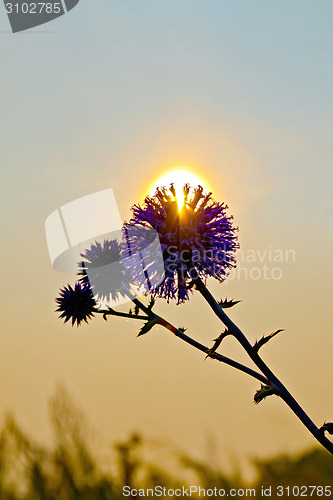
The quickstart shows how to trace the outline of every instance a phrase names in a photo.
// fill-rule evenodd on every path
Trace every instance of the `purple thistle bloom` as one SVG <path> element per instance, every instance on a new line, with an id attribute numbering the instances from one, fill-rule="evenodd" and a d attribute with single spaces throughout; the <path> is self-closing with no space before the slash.
<path id="1" fill-rule="evenodd" d="M 132 253 L 139 253 L 146 244 L 146 239 L 142 235 L 152 228 L 158 233 L 163 256 L 163 269 L 158 270 L 164 277 L 157 286 L 152 286 L 149 291 L 152 295 L 167 299 L 176 299 L 180 304 L 189 298 L 189 285 L 194 278 L 199 277 L 205 282 L 208 277 L 213 277 L 221 282 L 225 280 L 231 269 L 236 266 L 235 252 L 239 247 L 236 234 L 237 228 L 233 227 L 233 217 L 226 214 L 227 205 L 216 202 L 211 198 L 211 193 L 204 194 L 201 185 L 193 189 L 187 184 L 183 187 L 184 197 L 184 206 L 179 213 L 175 188 L 172 183 L 169 189 L 163 187 L 158 189 L 153 197 L 147 196 L 143 206 L 135 205 L 132 208 L 133 217 L 124 226 L 125 238 L 129 234 Z M 139 261 L 136 266 L 132 264 L 131 270 L 135 278 L 142 277 L 142 272 L 138 272 L 141 264 Z M 154 265 L 150 262 L 146 269 Z M 145 283 L 136 283 L 141 286 Z"/>
<path id="2" fill-rule="evenodd" d="M 115 240 L 104 240 L 103 244 L 96 242 L 81 255 L 84 259 L 79 265 L 80 268 L 78 273 L 82 283 L 90 285 L 95 296 L 102 300 L 112 298 L 112 300 L 117 300 L 121 296 L 125 297 L 130 285 L 129 273 L 122 263 L 121 252 L 121 245 Z"/>
<path id="3" fill-rule="evenodd" d="M 65 323 L 71 319 L 72 321 L 72 325 L 73 327 L 76 321 L 78 327 L 82 321 L 88 322 L 87 320 L 94 316 L 93 312 L 96 304 L 90 287 L 84 284 L 77 282 L 73 288 L 69 285 L 60 290 L 60 296 L 55 299 L 58 306 L 55 312 L 61 312 L 59 318 L 64 319 Z"/>

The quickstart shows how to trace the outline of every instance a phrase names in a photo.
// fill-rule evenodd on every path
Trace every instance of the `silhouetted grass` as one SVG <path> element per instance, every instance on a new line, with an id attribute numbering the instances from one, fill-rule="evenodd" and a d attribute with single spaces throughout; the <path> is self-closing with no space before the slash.
<path id="1" fill-rule="evenodd" d="M 12 416 L 8 415 L 0 435 L 0 500 L 116 500 L 124 497 L 122 493 L 123 484 L 135 488 L 153 488 L 157 486 L 164 486 L 168 489 L 180 488 L 184 485 L 159 463 L 151 464 L 144 460 L 142 451 L 144 443 L 141 436 L 134 434 L 125 442 L 115 445 L 117 460 L 114 465 L 116 472 L 111 473 L 92 452 L 87 441 L 83 416 L 73 404 L 63 388 L 51 402 L 51 419 L 56 441 L 52 448 L 42 446 L 25 434 Z M 296 456 L 283 455 L 266 460 L 253 461 L 258 475 L 252 484 L 248 484 L 238 470 L 228 474 L 219 468 L 183 455 L 178 457 L 179 467 L 178 478 L 190 470 L 196 479 L 194 484 L 206 489 L 212 488 L 223 489 L 227 492 L 233 489 L 255 488 L 257 497 L 261 497 L 261 487 L 272 487 L 272 494 L 270 498 L 281 498 L 277 493 L 277 486 L 333 486 L 333 459 L 329 453 L 324 450 L 316 448 Z M 321 497 L 319 489 L 311 494 L 309 489 L 304 496 Z M 283 497 L 288 496 L 285 489 Z M 291 490 L 288 497 L 293 497 Z M 294 496 L 301 496 L 301 492 Z"/>

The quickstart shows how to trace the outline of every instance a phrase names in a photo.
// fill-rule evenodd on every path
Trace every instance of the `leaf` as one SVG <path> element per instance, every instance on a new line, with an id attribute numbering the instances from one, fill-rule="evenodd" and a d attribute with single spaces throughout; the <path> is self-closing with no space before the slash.
<path id="1" fill-rule="evenodd" d="M 152 311 L 152 309 L 155 304 L 155 300 L 152 296 L 149 304 L 147 307 L 149 311 Z"/>
<path id="2" fill-rule="evenodd" d="M 214 344 L 207 352 L 205 359 L 207 359 L 207 357 L 211 356 L 211 354 L 215 352 L 220 345 L 223 339 L 229 334 L 228 329 L 226 329 L 215 339 L 214 340 Z"/>
<path id="3" fill-rule="evenodd" d="M 138 315 L 140 310 L 138 305 L 136 303 L 134 309 L 134 314 L 137 315 Z"/>
<path id="4" fill-rule="evenodd" d="M 333 422 L 324 422 L 323 426 L 319 429 L 323 434 L 325 430 L 326 431 L 330 434 L 332 435 L 333 433 Z"/>
<path id="5" fill-rule="evenodd" d="M 218 302 L 219 306 L 222 308 L 230 308 L 237 304 L 241 302 L 240 300 L 236 301 L 232 300 L 228 300 L 227 298 L 224 300 L 222 300 Z"/>
<path id="6" fill-rule="evenodd" d="M 186 333 L 184 332 L 188 329 L 184 327 L 180 327 L 177 329 L 183 333 Z"/>
<path id="7" fill-rule="evenodd" d="M 258 341 L 253 345 L 253 349 L 257 352 L 258 352 L 260 348 L 276 335 L 281 332 L 286 330 L 282 329 L 280 329 L 276 331 L 267 336 L 264 336 Z"/>
<path id="8" fill-rule="evenodd" d="M 254 396 L 254 403 L 257 404 L 258 404 L 267 397 L 271 395 L 276 395 L 278 394 L 276 390 L 269 386 L 268 386 L 261 384 L 261 388 L 258 390 L 256 392 Z"/>
<path id="9" fill-rule="evenodd" d="M 153 327 L 154 325 L 158 323 L 159 319 L 157 316 L 156 318 L 150 319 L 146 322 L 140 330 L 137 336 L 139 336 L 138 337 L 143 335 L 150 331 Z"/>

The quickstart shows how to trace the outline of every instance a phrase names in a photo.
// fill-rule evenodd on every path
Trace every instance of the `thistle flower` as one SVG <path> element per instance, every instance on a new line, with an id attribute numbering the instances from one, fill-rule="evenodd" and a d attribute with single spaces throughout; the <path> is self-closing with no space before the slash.
<path id="1" fill-rule="evenodd" d="M 224 281 L 231 268 L 235 267 L 235 252 L 239 247 L 236 234 L 237 228 L 233 227 L 233 217 L 226 214 L 227 206 L 223 203 L 219 203 L 213 200 L 210 193 L 204 194 L 201 185 L 193 189 L 187 184 L 184 185 L 184 205 L 179 213 L 174 184 L 168 189 L 164 187 L 156 189 L 155 195 L 146 197 L 143 207 L 135 204 L 132 208 L 133 217 L 124 226 L 124 233 L 126 237 L 130 233 L 130 242 L 133 253 L 139 253 L 147 241 L 141 237 L 143 232 L 153 228 L 158 234 L 163 255 L 163 269 L 159 271 L 164 273 L 164 279 L 157 285 L 150 288 L 149 293 L 167 300 L 176 299 L 178 303 L 182 303 L 189 298 L 189 283 L 198 276 L 205 282 L 208 277 L 213 277 L 220 282 Z M 132 272 L 135 278 L 142 277 L 142 272 L 138 273 L 140 262 L 136 266 L 132 264 Z M 154 264 L 150 261 L 147 265 L 147 269 Z"/>
<path id="2" fill-rule="evenodd" d="M 94 316 L 93 312 L 96 304 L 90 287 L 84 284 L 77 282 L 73 288 L 69 285 L 60 290 L 60 296 L 55 299 L 59 307 L 56 310 L 56 312 L 61 312 L 59 318 L 64 319 L 65 323 L 71 319 L 73 327 L 76 321 L 78 327 L 82 321 L 88 322 L 87 320 Z"/>
<path id="3" fill-rule="evenodd" d="M 85 284 L 89 284 L 92 289 L 93 295 L 102 300 L 111 298 L 112 300 L 116 300 L 121 296 L 125 297 L 130 285 L 130 276 L 128 271 L 124 266 L 122 262 L 121 251 L 121 244 L 116 240 L 104 240 L 103 244 L 96 242 L 81 255 L 84 259 L 79 265 L 79 271 L 80 281 Z"/>

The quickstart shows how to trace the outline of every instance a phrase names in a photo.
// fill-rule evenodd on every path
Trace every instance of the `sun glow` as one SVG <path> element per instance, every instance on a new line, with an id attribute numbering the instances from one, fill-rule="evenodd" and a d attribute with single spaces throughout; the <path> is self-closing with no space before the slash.
<path id="1" fill-rule="evenodd" d="M 158 181 L 154 183 L 150 194 L 153 195 L 157 187 L 169 187 L 172 182 L 175 188 L 178 206 L 180 212 L 184 204 L 184 199 L 183 188 L 184 184 L 188 183 L 193 187 L 200 185 L 204 188 L 204 191 L 207 191 L 207 189 L 204 182 L 195 175 L 194 174 L 182 169 L 176 169 L 160 177 Z"/>

